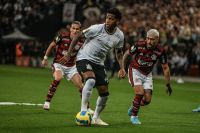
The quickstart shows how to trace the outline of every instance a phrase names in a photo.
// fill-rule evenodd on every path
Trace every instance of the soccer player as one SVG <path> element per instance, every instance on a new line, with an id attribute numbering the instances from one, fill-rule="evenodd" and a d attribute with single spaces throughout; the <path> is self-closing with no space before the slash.
<path id="1" fill-rule="evenodd" d="M 60 60 L 67 51 L 69 47 L 72 40 L 77 33 L 81 31 L 81 23 L 78 21 L 73 21 L 71 25 L 69 31 L 65 31 L 61 33 L 52 41 L 47 49 L 43 61 L 42 59 L 42 64 L 43 66 L 47 66 L 48 62 L 47 61 L 49 55 L 52 50 L 52 49 L 56 49 L 56 53 L 52 64 L 53 72 L 54 79 L 51 84 L 47 95 L 46 100 L 43 107 L 45 110 L 49 110 L 50 108 L 50 103 L 59 84 L 64 75 L 68 81 L 69 79 L 79 90 L 81 96 L 82 92 L 83 85 L 81 77 L 78 73 L 77 69 L 76 68 L 75 61 L 78 50 L 82 47 L 83 42 L 80 38 L 79 40 L 76 44 L 76 46 L 71 53 L 72 56 L 70 57 L 68 61 L 63 64 L 60 64 L 59 62 Z M 91 109 L 87 110 L 91 113 L 93 113 L 93 111 Z"/>
<path id="2" fill-rule="evenodd" d="M 132 106 L 128 111 L 128 115 L 132 117 L 130 119 L 133 125 L 134 124 L 141 124 L 141 123 L 138 118 L 138 114 L 140 107 L 141 106 L 148 105 L 151 101 L 153 88 L 152 71 L 154 64 L 159 60 L 162 65 L 162 67 L 164 74 L 164 78 L 165 76 L 167 90 L 166 91 L 170 96 L 172 92 L 172 90 L 170 84 L 170 72 L 169 67 L 167 61 L 167 57 L 166 53 L 162 47 L 158 44 L 159 42 L 159 34 L 158 30 L 154 29 L 150 29 L 147 33 L 146 40 L 142 41 L 139 41 L 129 49 L 126 51 L 123 57 L 123 62 L 122 67 L 124 72 L 125 71 L 124 69 L 126 62 L 127 57 L 130 56 L 134 56 L 134 57 L 130 64 L 128 72 L 129 81 L 132 86 L 135 93 L 135 95 L 133 99 Z"/>
<path id="3" fill-rule="evenodd" d="M 74 38 L 66 55 L 66 59 L 63 59 L 62 63 L 70 57 L 72 56 L 72 51 L 76 43 L 80 37 L 85 37 L 85 41 L 82 47 L 79 51 L 77 57 L 77 61 L 76 63 L 78 71 L 84 79 L 85 83 L 83 89 L 82 96 L 81 111 L 87 111 L 87 104 L 90 98 L 93 87 L 96 87 L 99 95 L 96 102 L 96 108 L 92 120 L 92 124 L 101 125 L 107 125 L 109 124 L 101 120 L 100 114 L 104 109 L 106 105 L 109 96 L 108 85 L 109 84 L 107 76 L 104 65 L 104 61 L 108 52 L 110 52 L 111 48 L 115 48 L 116 53 L 116 57 L 121 69 L 123 53 L 122 49 L 124 44 L 124 34 L 117 26 L 121 18 L 121 12 L 117 8 L 113 8 L 107 11 L 105 23 L 93 25 L 86 29 L 75 37 Z M 118 73 L 118 77 L 122 78 L 126 75 L 120 70 Z"/>

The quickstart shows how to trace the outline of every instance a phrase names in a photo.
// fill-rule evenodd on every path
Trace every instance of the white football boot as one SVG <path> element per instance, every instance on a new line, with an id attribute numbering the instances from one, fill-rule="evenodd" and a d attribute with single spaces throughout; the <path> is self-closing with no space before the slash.
<path id="1" fill-rule="evenodd" d="M 89 114 L 93 115 L 94 114 L 94 110 L 93 110 L 90 108 L 87 109 L 87 110 Z"/>
<path id="2" fill-rule="evenodd" d="M 50 108 L 50 102 L 45 101 L 44 105 L 43 106 L 44 111 L 45 110 L 49 110 Z"/>
<path id="3" fill-rule="evenodd" d="M 92 118 L 92 120 L 91 124 L 96 125 L 104 126 L 108 126 L 109 124 L 103 121 L 99 118 Z"/>

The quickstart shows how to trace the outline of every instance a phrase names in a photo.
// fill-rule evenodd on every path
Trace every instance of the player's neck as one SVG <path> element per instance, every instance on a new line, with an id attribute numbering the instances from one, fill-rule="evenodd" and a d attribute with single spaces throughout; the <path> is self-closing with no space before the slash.
<path id="1" fill-rule="evenodd" d="M 106 32 L 111 35 L 114 34 L 117 28 L 118 27 L 114 27 L 107 29 L 109 28 L 104 27 Z"/>

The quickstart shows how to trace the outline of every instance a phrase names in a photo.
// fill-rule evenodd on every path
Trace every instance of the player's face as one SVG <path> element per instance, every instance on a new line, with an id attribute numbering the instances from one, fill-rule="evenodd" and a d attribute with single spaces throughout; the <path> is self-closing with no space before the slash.
<path id="1" fill-rule="evenodd" d="M 80 29 L 80 25 L 76 24 L 72 24 L 70 28 L 70 37 L 72 37 L 73 38 L 79 31 L 80 33 L 81 27 Z"/>
<path id="2" fill-rule="evenodd" d="M 148 35 L 146 38 L 147 43 L 147 47 L 150 48 L 154 48 L 158 43 L 159 38 L 151 35 Z"/>
<path id="3" fill-rule="evenodd" d="M 105 21 L 106 28 L 107 30 L 111 30 L 115 28 L 116 27 L 118 23 L 118 19 L 115 18 L 115 15 L 108 13 L 107 12 L 106 19 L 106 23 Z"/>

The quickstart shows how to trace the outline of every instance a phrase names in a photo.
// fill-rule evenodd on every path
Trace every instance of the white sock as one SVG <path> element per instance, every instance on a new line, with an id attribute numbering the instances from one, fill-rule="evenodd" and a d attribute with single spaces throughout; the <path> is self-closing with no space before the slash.
<path id="1" fill-rule="evenodd" d="M 99 118 L 100 114 L 104 109 L 105 108 L 108 97 L 108 96 L 101 97 L 99 96 L 97 100 L 96 105 L 95 111 L 93 117 L 93 118 L 97 119 L 95 118 Z"/>
<path id="2" fill-rule="evenodd" d="M 95 83 L 95 79 L 89 78 L 91 79 L 89 79 L 86 81 L 82 91 L 82 98 L 81 107 L 81 111 L 87 111 L 87 106 L 90 99 L 90 98 L 92 91 L 93 86 L 94 88 Z"/>

